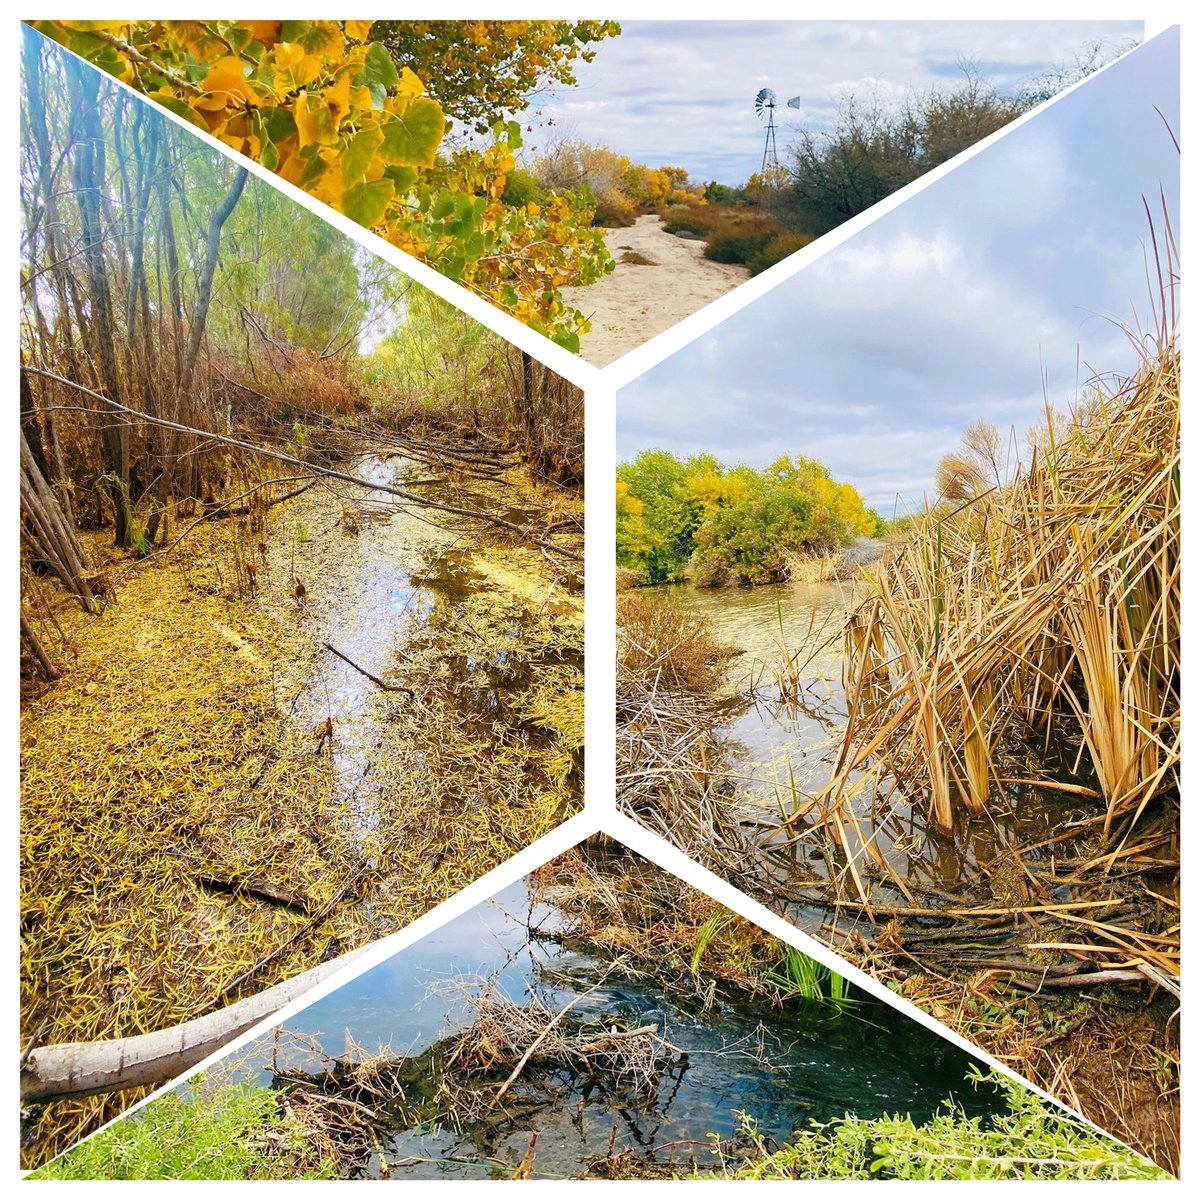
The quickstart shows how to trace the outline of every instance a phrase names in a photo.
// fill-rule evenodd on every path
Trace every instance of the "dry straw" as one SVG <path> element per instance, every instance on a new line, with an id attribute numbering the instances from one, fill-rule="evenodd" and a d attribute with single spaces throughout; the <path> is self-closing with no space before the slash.
<path id="1" fill-rule="evenodd" d="M 951 511 L 931 507 L 869 575 L 871 592 L 846 625 L 848 731 L 830 783 L 788 821 L 818 814 L 835 826 L 849 853 L 852 836 L 874 854 L 855 796 L 870 793 L 874 817 L 880 796 L 898 791 L 910 802 L 927 804 L 932 824 L 949 834 L 959 807 L 979 815 L 996 802 L 1004 787 L 1020 781 L 1096 795 L 1104 806 L 1103 829 L 1119 846 L 1153 802 L 1176 791 L 1180 758 L 1180 526 L 1179 353 L 1175 331 L 1175 249 L 1169 226 L 1153 333 L 1132 338 L 1142 358 L 1137 372 L 1108 389 L 1100 386 L 1061 423 L 1049 411 L 1031 462 L 1013 480 Z M 999 765 L 1001 746 L 1014 739 L 1051 745 L 1073 730 L 1082 735 L 1083 772 L 1096 786 L 1051 779 L 1011 780 Z"/>

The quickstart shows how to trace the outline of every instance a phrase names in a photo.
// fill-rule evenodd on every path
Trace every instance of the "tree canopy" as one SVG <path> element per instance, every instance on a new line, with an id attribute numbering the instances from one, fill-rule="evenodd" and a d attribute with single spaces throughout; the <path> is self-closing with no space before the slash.
<path id="1" fill-rule="evenodd" d="M 405 62 L 425 81 L 430 94 L 446 114 L 481 133 L 490 130 L 496 121 L 527 109 L 535 95 L 552 87 L 575 85 L 575 64 L 594 60 L 596 43 L 621 33 L 616 21 L 533 21 L 475 20 L 400 21 L 375 21 L 369 36 L 384 45 L 396 61 Z"/>
<path id="2" fill-rule="evenodd" d="M 662 450 L 648 450 L 618 467 L 616 489 L 617 520 L 616 545 L 618 565 L 636 572 L 641 583 L 680 581 L 689 566 L 698 585 L 729 583 L 757 584 L 782 581 L 788 577 L 790 555 L 832 550 L 859 536 L 879 533 L 882 523 L 851 484 L 835 482 L 825 466 L 805 456 L 783 456 L 761 471 L 739 465 L 728 469 L 710 454 L 694 456 L 685 462 Z"/>
<path id="3" fill-rule="evenodd" d="M 446 116 L 441 105 L 409 63 L 395 60 L 383 42 L 371 40 L 371 21 L 192 21 L 36 21 L 34 27 L 217 139 L 489 300 L 574 352 L 589 322 L 562 302 L 560 287 L 591 284 L 613 267 L 601 235 L 591 228 L 590 195 L 575 192 L 518 205 L 504 203 L 505 183 L 522 140 L 517 122 L 497 122 L 491 146 L 443 152 Z"/>

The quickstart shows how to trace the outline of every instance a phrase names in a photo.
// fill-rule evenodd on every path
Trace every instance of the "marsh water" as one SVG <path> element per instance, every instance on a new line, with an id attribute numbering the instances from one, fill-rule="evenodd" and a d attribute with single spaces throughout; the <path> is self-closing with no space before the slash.
<path id="1" fill-rule="evenodd" d="M 453 518 L 400 502 L 384 488 L 407 488 L 435 501 L 489 511 L 519 524 L 532 521 L 536 509 L 507 481 L 431 482 L 429 468 L 393 452 L 359 454 L 341 468 L 380 487 L 372 491 L 323 484 L 284 506 L 272 523 L 263 556 L 271 575 L 260 599 L 299 630 L 294 670 L 277 685 L 278 698 L 301 737 L 324 743 L 342 797 L 351 801 L 364 830 L 376 827 L 380 814 L 422 774 L 436 791 L 454 765 L 414 743 L 425 735 L 412 716 L 438 705 L 444 751 L 450 748 L 457 727 L 464 746 L 499 735 L 541 749 L 548 736 L 518 714 L 539 673 L 551 669 L 582 679 L 581 599 L 557 584 L 541 555 L 525 547 L 501 544 L 484 530 L 454 528 Z M 581 624 L 577 637 L 546 638 L 542 624 L 553 619 Z M 579 798 L 577 771 L 565 785 L 567 805 Z M 475 803 L 487 804 L 488 794 L 475 794 Z"/>
<path id="2" fill-rule="evenodd" d="M 846 729 L 842 629 L 846 616 L 866 595 L 866 583 L 855 580 L 738 588 L 701 589 L 686 583 L 673 589 L 688 610 L 706 618 L 721 639 L 742 651 L 731 666 L 725 691 L 725 717 L 719 731 L 725 741 L 745 818 L 751 825 L 769 828 L 829 782 Z M 877 843 L 893 871 L 915 892 L 939 899 L 987 900 L 992 894 L 979 869 L 1004 859 L 1011 847 L 1037 847 L 1050 836 L 1093 814 L 1089 804 L 1067 794 L 1026 784 L 1006 784 L 1002 800 L 981 817 L 958 814 L 953 838 L 929 828 L 923 797 L 894 796 L 877 827 Z M 1049 777 L 1087 784 L 1077 768 L 1078 740 L 1059 733 L 1055 745 L 1011 744 L 998 749 L 1004 776 L 1015 778 Z M 830 855 L 827 840 L 811 829 L 775 855 L 775 864 L 797 889 L 822 885 L 845 861 Z M 801 684 L 799 699 L 784 699 L 774 673 L 790 657 Z M 803 927 L 813 929 L 825 919 L 825 911 L 800 904 L 788 911 Z M 1030 851 L 1028 862 L 1062 849 L 1059 843 Z M 901 903 L 910 902 L 883 877 L 876 883 Z M 874 865 L 860 859 L 858 870 L 869 876 Z M 867 814 L 870 798 L 860 798 L 863 813 Z"/>
<path id="3" fill-rule="evenodd" d="M 559 921 L 552 902 L 533 904 L 523 883 L 515 885 L 289 1019 L 287 1029 L 303 1038 L 262 1039 L 244 1060 L 243 1074 L 271 1086 L 277 1069 L 320 1069 L 309 1040 L 332 1054 L 342 1053 L 348 1035 L 368 1054 L 383 1048 L 393 1057 L 414 1056 L 470 1022 L 471 1000 L 487 980 L 518 1005 L 534 994 L 553 1012 L 574 1001 L 572 1016 L 584 1021 L 651 1023 L 685 1056 L 665 1070 L 653 1095 L 637 1103 L 561 1072 L 552 1080 L 548 1098 L 531 1108 L 454 1128 L 452 1124 L 394 1129 L 385 1153 L 391 1178 L 511 1175 L 528 1148 L 532 1130 L 542 1130 L 535 1154 L 538 1176 L 575 1176 L 593 1158 L 614 1150 L 650 1150 L 675 1144 L 675 1161 L 710 1161 L 709 1133 L 730 1137 L 737 1128 L 739 1111 L 754 1117 L 762 1134 L 782 1140 L 812 1120 L 823 1122 L 850 1112 L 866 1117 L 906 1112 L 923 1121 L 951 1096 L 970 1113 L 982 1114 L 1000 1107 L 993 1087 L 966 1082 L 970 1057 L 923 1026 L 866 996 L 840 1012 L 816 1005 L 717 1004 L 705 1012 L 699 1001 L 683 1004 L 649 983 L 606 973 L 606 965 L 553 937 Z M 381 1174 L 377 1158 L 367 1172 Z"/>

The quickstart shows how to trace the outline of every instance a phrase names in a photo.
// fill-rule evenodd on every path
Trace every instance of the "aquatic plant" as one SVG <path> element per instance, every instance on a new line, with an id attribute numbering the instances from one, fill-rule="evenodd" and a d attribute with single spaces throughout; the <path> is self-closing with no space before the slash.
<path id="1" fill-rule="evenodd" d="M 845 979 L 819 961 L 791 946 L 783 946 L 782 958 L 761 975 L 762 982 L 776 986 L 784 999 L 802 999 L 816 1003 L 827 1003 L 836 1007 L 852 1002 L 850 986 Z"/>

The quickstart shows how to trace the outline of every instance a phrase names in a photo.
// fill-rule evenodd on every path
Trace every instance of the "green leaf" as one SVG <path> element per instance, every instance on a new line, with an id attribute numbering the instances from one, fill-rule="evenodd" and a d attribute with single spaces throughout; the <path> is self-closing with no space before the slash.
<path id="1" fill-rule="evenodd" d="M 445 125 L 441 109 L 435 101 L 422 96 L 412 101 L 403 116 L 394 118 L 383 125 L 384 139 L 381 154 L 386 162 L 396 165 L 421 166 L 431 167 L 435 164 L 437 148 L 443 136 Z"/>
<path id="2" fill-rule="evenodd" d="M 349 218 L 369 229 L 380 221 L 393 195 L 393 185 L 390 179 L 385 178 L 367 183 L 359 183 L 346 190 L 342 199 L 342 210 Z"/>
<path id="3" fill-rule="evenodd" d="M 381 43 L 371 42 L 368 48 L 363 68 L 353 80 L 355 85 L 371 87 L 374 98 L 376 88 L 382 88 L 384 95 L 388 89 L 397 85 L 399 81 L 399 75 L 389 53 Z"/>
<path id="4" fill-rule="evenodd" d="M 343 154 L 344 183 L 348 186 L 363 180 L 370 165 L 383 141 L 383 134 L 376 126 L 368 126 L 355 135 L 350 141 Z"/>
<path id="5" fill-rule="evenodd" d="M 341 33 L 331 21 L 301 20 L 284 20 L 281 26 L 281 41 L 300 44 L 308 54 L 335 54 L 342 46 Z"/>
<path id="6" fill-rule="evenodd" d="M 384 174 L 393 181 L 397 195 L 408 194 L 416 183 L 418 177 L 415 169 L 407 166 L 390 166 L 385 169 Z"/>
<path id="7" fill-rule="evenodd" d="M 293 116 L 287 110 L 279 108 L 264 108 L 259 111 L 265 133 L 269 140 L 277 144 L 296 134 L 296 126 Z"/>

